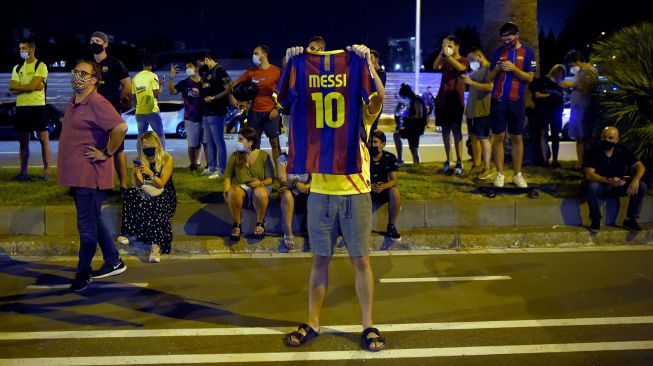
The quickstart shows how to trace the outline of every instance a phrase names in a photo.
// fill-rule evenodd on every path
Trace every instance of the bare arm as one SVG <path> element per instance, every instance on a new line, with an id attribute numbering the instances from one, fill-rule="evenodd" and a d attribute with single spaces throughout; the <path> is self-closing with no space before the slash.
<path id="1" fill-rule="evenodd" d="M 381 187 L 383 190 L 388 189 L 394 187 L 396 187 L 398 180 L 398 172 L 394 171 L 390 173 L 389 178 L 390 178 L 389 181 L 382 184 L 381 183 Z"/>
<path id="2" fill-rule="evenodd" d="M 44 78 L 40 76 L 34 76 L 29 84 L 21 84 L 17 81 L 11 79 L 9 86 L 9 90 L 12 92 L 25 93 L 34 92 L 32 91 L 42 90 L 44 87 Z"/>
<path id="3" fill-rule="evenodd" d="M 131 95 L 132 89 L 132 85 L 130 77 L 126 77 L 120 80 L 120 82 L 122 88 L 120 92 L 120 99 L 123 100 L 127 98 Z"/>

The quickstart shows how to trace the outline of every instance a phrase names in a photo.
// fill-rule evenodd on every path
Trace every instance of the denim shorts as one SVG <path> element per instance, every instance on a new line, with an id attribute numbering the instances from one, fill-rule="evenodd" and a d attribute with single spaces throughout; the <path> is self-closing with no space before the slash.
<path id="1" fill-rule="evenodd" d="M 308 198 L 307 207 L 307 224 L 313 255 L 329 257 L 333 255 L 338 235 L 338 227 L 342 231 L 342 236 L 346 243 L 350 257 L 360 257 L 369 255 L 369 241 L 371 236 L 372 222 L 372 207 L 370 194 L 338 195 L 328 195 L 311 192 Z"/>
<path id="2" fill-rule="evenodd" d="M 491 103 L 492 134 L 500 134 L 505 132 L 507 126 L 508 133 L 512 135 L 522 135 L 523 133 L 525 120 L 525 105 L 523 100 L 514 101 L 498 101 L 493 99 Z"/>

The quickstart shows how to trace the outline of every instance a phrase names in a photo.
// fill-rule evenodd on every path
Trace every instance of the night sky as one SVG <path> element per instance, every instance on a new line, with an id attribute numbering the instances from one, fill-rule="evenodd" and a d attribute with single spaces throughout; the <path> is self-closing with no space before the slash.
<path id="1" fill-rule="evenodd" d="M 344 0 L 318 1 L 303 0 L 262 1 L 257 0 L 239 1 L 170 2 L 166 1 L 150 2 L 116 0 L 104 1 L 28 2 L 38 10 L 25 17 L 4 17 L 5 28 L 27 27 L 34 32 L 86 36 L 96 29 L 115 36 L 117 41 L 137 43 L 162 36 L 185 42 L 187 48 L 213 48 L 221 58 L 229 57 L 237 49 L 248 52 L 259 42 L 271 46 L 273 57 L 279 57 L 288 45 L 303 44 L 312 36 L 318 34 L 326 37 L 328 49 L 339 48 L 351 43 L 362 42 L 373 48 L 382 48 L 390 37 L 407 37 L 413 35 L 415 6 L 412 0 L 390 1 Z M 436 39 L 466 25 L 481 28 L 483 7 L 483 0 L 422 0 L 422 49 L 428 53 Z M 539 0 L 539 27 L 546 31 L 560 32 L 575 0 Z M 10 7 L 17 3 L 13 1 L 8 3 Z"/>

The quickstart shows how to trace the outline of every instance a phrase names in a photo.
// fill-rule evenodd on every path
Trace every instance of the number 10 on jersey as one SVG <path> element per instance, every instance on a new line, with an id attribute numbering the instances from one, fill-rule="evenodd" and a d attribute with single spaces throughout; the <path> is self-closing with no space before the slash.
<path id="1" fill-rule="evenodd" d="M 317 128 L 324 128 L 324 124 L 332 128 L 339 128 L 345 123 L 345 98 L 340 92 L 331 92 L 325 95 L 321 92 L 315 92 L 311 93 L 311 97 L 315 104 L 316 115 L 315 119 Z M 334 101 L 335 103 L 335 115 L 334 112 Z"/>

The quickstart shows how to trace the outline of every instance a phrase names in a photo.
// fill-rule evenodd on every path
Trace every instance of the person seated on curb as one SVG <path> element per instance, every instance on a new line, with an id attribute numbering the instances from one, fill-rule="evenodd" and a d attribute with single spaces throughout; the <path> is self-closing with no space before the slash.
<path id="1" fill-rule="evenodd" d="M 286 169 L 288 158 L 287 152 L 283 152 L 277 160 L 277 172 L 280 185 L 279 192 L 281 200 L 281 209 L 284 226 L 284 231 L 283 248 L 285 251 L 292 250 L 294 245 L 294 239 L 292 227 L 292 219 L 296 203 L 301 203 L 301 207 L 306 208 L 306 203 L 311 187 L 311 177 L 310 173 L 302 174 L 296 174 L 286 173 Z M 304 246 L 304 251 L 309 251 L 308 240 L 306 240 Z"/>
<path id="2" fill-rule="evenodd" d="M 420 136 L 424 134 L 428 119 L 427 109 L 422 99 L 414 93 L 408 84 L 402 84 L 399 91 L 399 97 L 405 105 L 409 105 L 409 110 L 408 115 L 402 118 L 401 125 L 397 125 L 397 130 L 393 135 L 399 164 L 403 164 L 403 148 L 402 139 L 407 139 L 409 144 L 409 148 L 413 158 L 413 163 L 420 164 L 419 149 L 419 144 Z"/>
<path id="3" fill-rule="evenodd" d="M 641 229 L 637 222 L 642 208 L 643 200 L 647 187 L 641 180 L 645 172 L 645 166 L 626 147 L 618 143 L 619 139 L 619 130 L 615 127 L 609 126 L 602 131 L 600 145 L 587 152 L 584 159 L 585 189 L 587 197 L 592 230 L 599 230 L 601 217 L 599 198 L 612 197 L 630 196 L 627 212 L 627 216 L 623 223 L 624 228 L 634 231 L 640 231 Z"/>
<path id="4" fill-rule="evenodd" d="M 176 209 L 177 198 L 172 176 L 174 166 L 172 156 L 164 150 L 161 140 L 155 132 L 149 130 L 139 139 L 142 150 L 139 160 L 134 160 L 134 182 L 135 186 L 126 190 L 123 195 L 124 201 L 122 209 L 121 235 L 117 241 L 124 245 L 129 243 L 129 236 L 133 235 L 140 241 L 151 246 L 149 261 L 153 263 L 160 263 L 160 253 L 169 254 L 171 249 L 172 235 L 172 218 Z"/>
<path id="5" fill-rule="evenodd" d="M 234 220 L 233 227 L 229 238 L 233 242 L 240 240 L 241 230 L 241 213 L 246 198 L 253 203 L 256 212 L 257 220 L 254 235 L 257 239 L 262 239 L 265 234 L 265 217 L 274 176 L 274 169 L 269 155 L 264 151 L 252 148 L 257 138 L 257 131 L 248 126 L 242 128 L 238 134 L 237 150 L 229 157 L 224 175 L 224 196 Z"/>
<path id="6" fill-rule="evenodd" d="M 382 131 L 376 130 L 372 134 L 372 146 L 370 150 L 371 161 L 370 168 L 372 187 L 371 197 L 373 202 L 380 204 L 388 203 L 388 218 L 387 233 L 393 242 L 400 241 L 401 237 L 395 226 L 396 219 L 400 210 L 401 200 L 399 190 L 397 186 L 398 176 L 398 165 L 396 156 L 390 152 L 384 151 L 386 140 L 385 134 Z"/>

